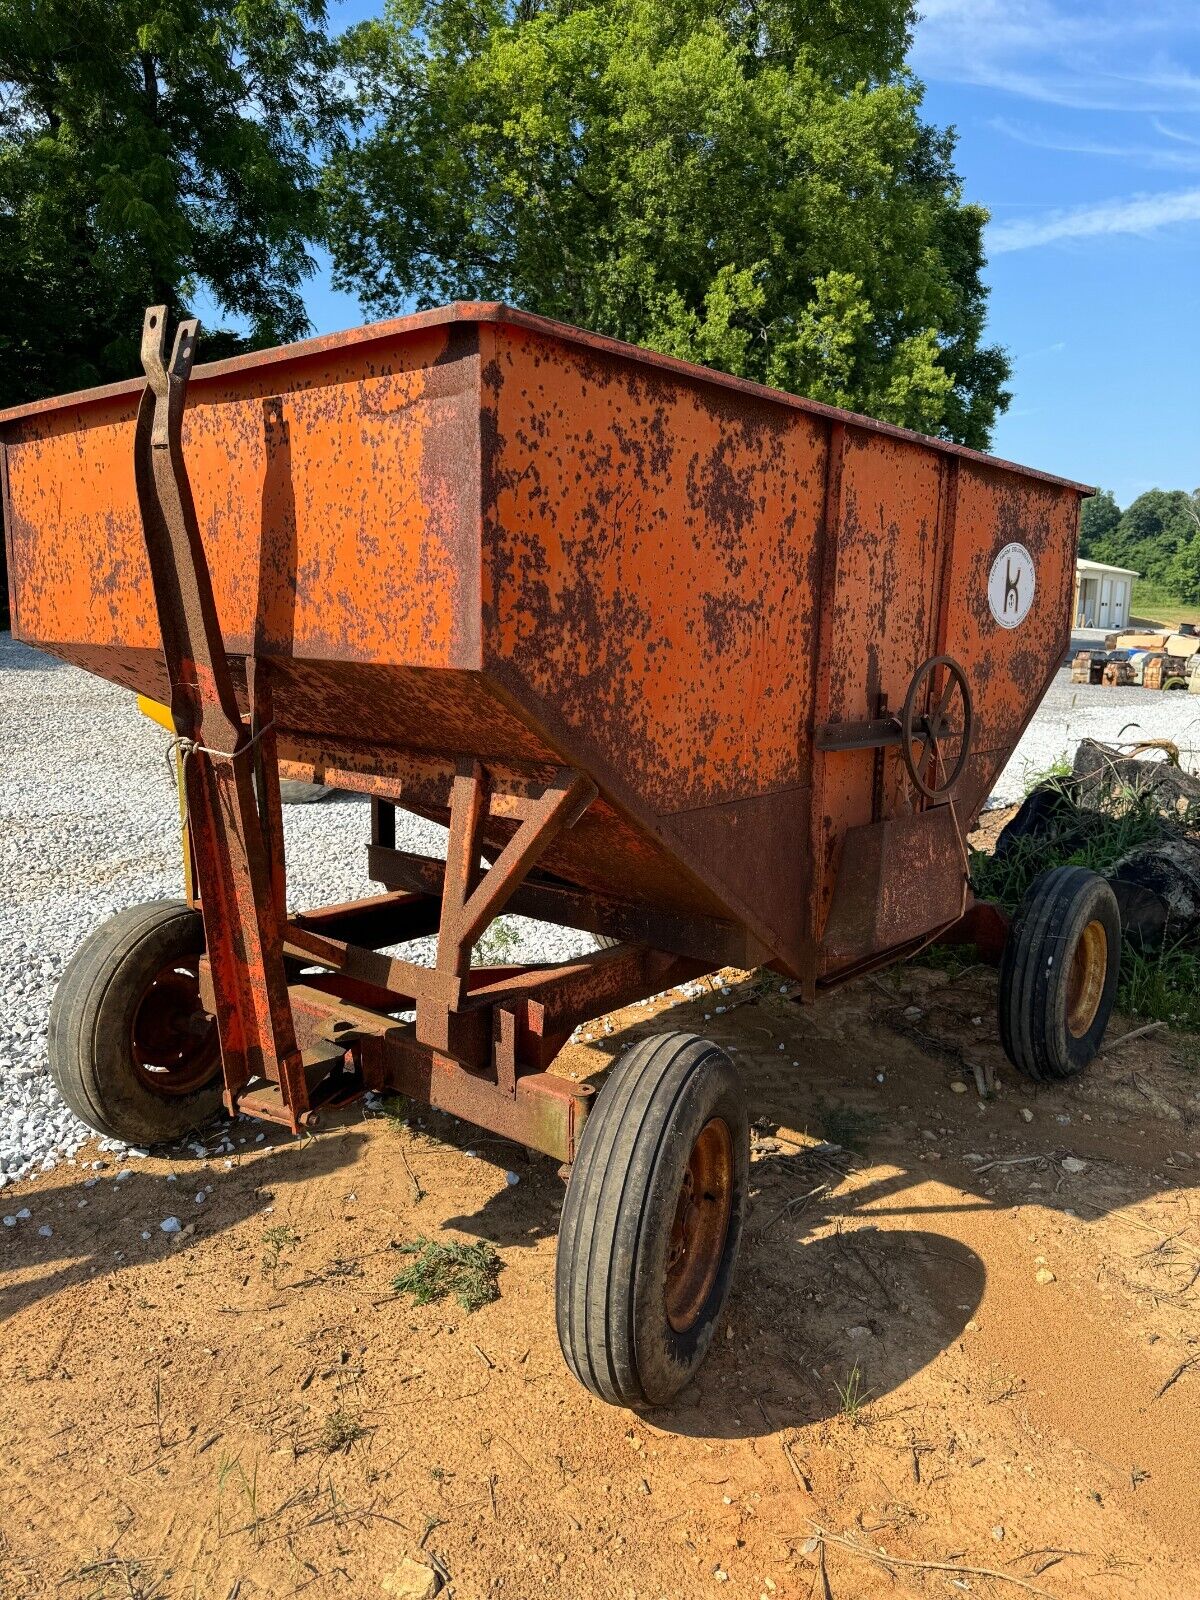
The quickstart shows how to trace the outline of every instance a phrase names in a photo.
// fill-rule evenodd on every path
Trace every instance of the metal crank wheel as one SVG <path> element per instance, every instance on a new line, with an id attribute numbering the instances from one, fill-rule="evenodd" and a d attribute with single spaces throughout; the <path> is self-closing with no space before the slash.
<path id="1" fill-rule="evenodd" d="M 901 718 L 901 753 L 910 778 L 923 795 L 934 802 L 948 797 L 961 777 L 970 753 L 974 726 L 972 694 L 964 669 L 948 654 L 927 659 L 916 671 L 906 693 Z M 932 710 L 923 710 L 932 690 Z M 948 765 L 945 755 L 957 747 Z"/>

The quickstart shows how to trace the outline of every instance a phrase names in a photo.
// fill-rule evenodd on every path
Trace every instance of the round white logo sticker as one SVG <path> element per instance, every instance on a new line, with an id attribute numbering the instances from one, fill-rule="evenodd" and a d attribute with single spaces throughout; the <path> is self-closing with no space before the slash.
<path id="1" fill-rule="evenodd" d="M 1019 543 L 1010 543 L 1001 549 L 991 565 L 988 582 L 988 599 L 991 612 L 997 624 L 1008 629 L 1015 628 L 1025 619 L 1033 602 L 1036 585 L 1036 576 L 1033 560 L 1027 548 Z"/>

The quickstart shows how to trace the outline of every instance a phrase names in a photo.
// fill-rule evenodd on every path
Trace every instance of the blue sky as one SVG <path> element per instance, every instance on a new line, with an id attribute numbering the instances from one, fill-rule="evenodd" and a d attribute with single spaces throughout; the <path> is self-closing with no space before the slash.
<path id="1" fill-rule="evenodd" d="M 927 88 L 928 118 L 959 130 L 958 164 L 967 197 L 989 207 L 990 338 L 1006 346 L 1014 362 L 1013 404 L 996 429 L 992 448 L 999 455 L 1113 489 L 1122 505 L 1150 486 L 1195 488 L 1200 478 L 1200 0 L 924 0 L 910 61 Z M 363 320 L 353 299 L 333 292 L 324 273 L 309 286 L 309 315 L 322 333 Z M 380 8 L 366 0 L 331 4 L 331 20 L 338 27 Z"/>

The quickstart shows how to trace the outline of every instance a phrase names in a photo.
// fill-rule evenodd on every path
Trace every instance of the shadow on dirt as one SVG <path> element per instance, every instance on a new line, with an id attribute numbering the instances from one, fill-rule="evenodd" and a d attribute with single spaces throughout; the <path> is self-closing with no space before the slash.
<path id="1" fill-rule="evenodd" d="M 861 1405 L 889 1396 L 958 1339 L 982 1299 L 986 1272 L 977 1254 L 954 1240 L 914 1230 L 856 1229 L 817 1239 L 748 1239 L 726 1321 L 697 1382 L 688 1386 L 674 1405 L 653 1413 L 654 1424 L 672 1432 L 708 1437 L 746 1437 L 806 1425 L 840 1413 L 853 1419 Z M 763 1219 L 751 1216 L 750 1234 Z"/>
<path id="2" fill-rule="evenodd" d="M 299 1144 L 274 1143 L 274 1153 L 266 1160 L 260 1155 L 227 1171 L 205 1167 L 197 1158 L 174 1158 L 175 1181 L 131 1162 L 128 1177 L 115 1181 L 120 1168 L 113 1157 L 92 1188 L 84 1190 L 77 1169 L 61 1168 L 62 1181 L 20 1196 L 0 1197 L 0 1211 L 9 1216 L 26 1207 L 32 1215 L 0 1233 L 0 1323 L 44 1298 L 83 1284 L 98 1295 L 102 1285 L 128 1269 L 173 1256 L 184 1266 L 191 1238 L 211 1237 L 260 1212 L 270 1224 L 266 1211 L 280 1188 L 354 1165 L 368 1142 L 362 1133 L 348 1131 Z M 159 1226 L 168 1217 L 178 1218 L 182 1229 L 195 1228 L 178 1243 Z M 214 1191 L 197 1204 L 196 1196 L 211 1182 Z M 53 1230 L 48 1238 L 38 1232 L 45 1225 Z"/>
<path id="3" fill-rule="evenodd" d="M 995 974 L 977 971 L 953 980 L 907 968 L 895 993 L 863 982 L 827 998 L 812 1012 L 773 996 L 751 999 L 749 986 L 730 990 L 719 1018 L 712 998 L 675 1006 L 592 1046 L 606 1060 L 588 1078 L 602 1090 L 606 1065 L 641 1037 L 670 1028 L 701 1033 L 728 1048 L 743 1077 L 754 1126 L 751 1199 L 734 1293 L 699 1382 L 652 1420 L 674 1432 L 739 1438 L 812 1422 L 888 1396 L 963 1336 L 983 1297 L 987 1272 L 980 1256 L 933 1220 L 979 1210 L 1017 1212 L 1028 1204 L 1093 1222 L 1163 1191 L 1162 1152 L 1128 1139 L 1123 1066 L 1104 1058 L 1078 1080 L 1040 1087 L 1020 1079 L 1001 1061 L 997 1098 L 979 1101 L 967 1064 L 981 1049 L 1000 1055 L 992 1034 Z M 556 1232 L 564 1189 L 549 1163 L 530 1162 L 515 1189 L 502 1184 L 474 1214 L 446 1219 L 449 1226 L 504 1247 L 531 1243 Z M 1165 1138 L 1187 1144 L 1185 1128 L 1168 1122 Z M 502 1151 L 480 1156 L 501 1166 L 512 1157 Z M 838 1145 L 836 1137 L 856 1137 L 860 1152 Z"/>

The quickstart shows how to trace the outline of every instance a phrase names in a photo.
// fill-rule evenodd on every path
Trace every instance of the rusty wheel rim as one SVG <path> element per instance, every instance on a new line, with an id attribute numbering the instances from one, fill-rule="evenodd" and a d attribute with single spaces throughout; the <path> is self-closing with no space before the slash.
<path id="1" fill-rule="evenodd" d="M 1108 964 L 1108 940 L 1103 924 L 1098 920 L 1093 920 L 1084 928 L 1072 956 L 1067 995 L 1067 1023 L 1072 1036 L 1079 1038 L 1086 1034 L 1095 1020 L 1104 990 Z"/>
<path id="2" fill-rule="evenodd" d="M 723 1118 L 711 1118 L 700 1131 L 689 1156 L 673 1218 L 668 1249 L 665 1292 L 667 1318 L 675 1332 L 686 1333 L 698 1319 L 716 1280 L 725 1246 L 732 1208 L 734 1163 L 732 1133 Z"/>
<path id="3" fill-rule="evenodd" d="M 131 1026 L 132 1061 L 139 1080 L 156 1094 L 172 1097 L 193 1093 L 208 1083 L 220 1068 L 220 1053 L 215 1019 L 204 1010 L 200 1002 L 198 962 L 178 958 L 168 963 L 155 975 L 139 1002 Z"/>

